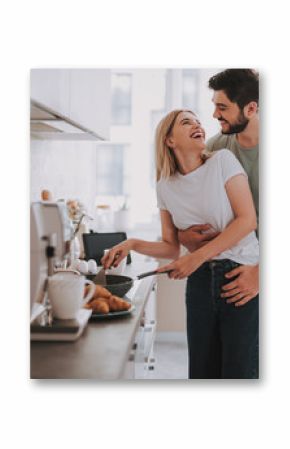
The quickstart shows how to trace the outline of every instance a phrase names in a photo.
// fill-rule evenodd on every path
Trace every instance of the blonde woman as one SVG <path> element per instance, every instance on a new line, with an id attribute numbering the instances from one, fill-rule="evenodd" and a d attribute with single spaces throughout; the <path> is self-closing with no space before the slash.
<path id="1" fill-rule="evenodd" d="M 187 316 L 187 330 L 189 354 L 189 378 L 258 378 L 258 296 L 241 307 L 221 297 L 221 286 L 225 284 L 225 273 L 242 264 L 254 265 L 258 263 L 258 242 L 254 231 L 257 227 L 255 210 L 246 174 L 239 162 L 229 150 L 221 150 L 208 157 L 205 152 L 205 133 L 196 115 L 189 110 L 175 110 L 166 115 L 157 128 L 156 137 L 157 195 L 162 227 L 162 242 L 149 242 L 136 239 L 130 239 L 114 247 L 103 259 L 104 267 L 116 266 L 132 249 L 142 254 L 160 258 L 175 259 L 158 271 L 172 270 L 169 276 L 173 279 L 187 278 L 186 298 Z M 216 237 L 194 252 L 179 257 L 178 230 L 209 222 Z"/>

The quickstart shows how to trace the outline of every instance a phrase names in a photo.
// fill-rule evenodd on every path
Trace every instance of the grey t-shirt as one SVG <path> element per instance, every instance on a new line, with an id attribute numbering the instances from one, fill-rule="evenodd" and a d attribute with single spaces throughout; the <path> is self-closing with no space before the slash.
<path id="1" fill-rule="evenodd" d="M 257 219 L 259 222 L 259 145 L 251 148 L 244 148 L 240 146 L 238 142 L 235 134 L 227 135 L 219 133 L 207 140 L 206 146 L 208 151 L 216 151 L 222 149 L 229 149 L 237 158 L 245 170 L 248 176 L 249 183 L 252 193 L 257 215 Z"/>

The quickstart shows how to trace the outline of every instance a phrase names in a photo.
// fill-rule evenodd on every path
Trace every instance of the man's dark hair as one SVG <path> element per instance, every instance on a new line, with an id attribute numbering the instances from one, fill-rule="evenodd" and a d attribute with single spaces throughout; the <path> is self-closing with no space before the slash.
<path id="1" fill-rule="evenodd" d="M 253 101 L 259 104 L 259 76 L 257 72 L 251 69 L 227 69 L 213 76 L 209 80 L 209 87 L 215 91 L 222 90 L 225 92 L 230 101 L 236 103 L 241 109 L 250 102 Z"/>

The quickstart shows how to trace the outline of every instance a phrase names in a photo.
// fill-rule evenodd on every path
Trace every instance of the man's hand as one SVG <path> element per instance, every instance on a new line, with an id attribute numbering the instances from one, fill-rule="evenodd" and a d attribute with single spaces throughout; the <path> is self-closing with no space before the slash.
<path id="1" fill-rule="evenodd" d="M 204 232 L 212 229 L 211 225 L 207 224 L 200 225 L 194 225 L 189 228 L 185 230 L 178 230 L 178 239 L 181 244 L 187 248 L 189 252 L 193 252 L 203 246 L 218 235 L 219 235 L 219 232 L 211 231 L 213 232 Z"/>
<path id="2" fill-rule="evenodd" d="M 252 299 L 258 294 L 259 290 L 259 266 L 245 266 L 240 266 L 234 269 L 225 275 L 226 279 L 230 279 L 237 276 L 233 281 L 223 286 L 222 289 L 225 293 L 220 294 L 222 298 L 229 298 L 226 303 L 235 303 L 236 307 L 242 306 Z"/>

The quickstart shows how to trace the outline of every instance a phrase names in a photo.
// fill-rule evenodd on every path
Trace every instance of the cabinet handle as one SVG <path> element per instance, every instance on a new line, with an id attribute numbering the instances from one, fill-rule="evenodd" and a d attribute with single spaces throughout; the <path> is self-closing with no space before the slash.
<path id="1" fill-rule="evenodd" d="M 149 363 L 154 364 L 155 362 L 155 358 L 151 357 L 152 358 L 146 357 L 145 356 L 144 361 L 145 363 Z"/>
<path id="2" fill-rule="evenodd" d="M 152 332 L 154 329 L 155 325 L 149 324 L 151 325 L 148 325 L 144 326 L 144 332 Z"/>
<path id="3" fill-rule="evenodd" d="M 156 324 L 156 320 L 150 320 L 147 324 L 146 321 L 142 319 L 140 323 L 140 327 L 144 328 L 145 332 L 147 328 L 150 327 L 154 327 Z"/>

